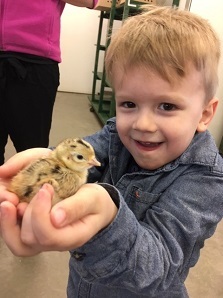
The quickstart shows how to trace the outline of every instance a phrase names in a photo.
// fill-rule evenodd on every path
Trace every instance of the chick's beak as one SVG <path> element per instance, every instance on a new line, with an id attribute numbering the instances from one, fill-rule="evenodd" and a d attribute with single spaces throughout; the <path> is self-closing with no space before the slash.
<path id="1" fill-rule="evenodd" d="M 95 157 L 91 159 L 88 163 L 91 167 L 94 166 L 101 166 L 101 164 Z"/>

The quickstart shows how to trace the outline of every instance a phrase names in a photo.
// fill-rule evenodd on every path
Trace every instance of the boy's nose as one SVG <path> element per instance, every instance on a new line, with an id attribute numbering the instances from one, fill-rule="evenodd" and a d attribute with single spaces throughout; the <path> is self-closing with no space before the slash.
<path id="1" fill-rule="evenodd" d="M 133 126 L 134 129 L 136 130 L 150 132 L 156 132 L 157 130 L 157 125 L 154 116 L 149 113 L 150 114 L 142 114 L 138 115 L 138 116 L 135 120 Z"/>

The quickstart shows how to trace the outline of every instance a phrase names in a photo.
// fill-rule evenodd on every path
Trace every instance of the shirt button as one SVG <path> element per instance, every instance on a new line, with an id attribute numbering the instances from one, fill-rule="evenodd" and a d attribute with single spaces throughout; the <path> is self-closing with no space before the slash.
<path id="1" fill-rule="evenodd" d="M 70 255 L 78 261 L 82 261 L 86 255 L 85 253 L 80 253 L 76 251 L 75 251 Z"/>

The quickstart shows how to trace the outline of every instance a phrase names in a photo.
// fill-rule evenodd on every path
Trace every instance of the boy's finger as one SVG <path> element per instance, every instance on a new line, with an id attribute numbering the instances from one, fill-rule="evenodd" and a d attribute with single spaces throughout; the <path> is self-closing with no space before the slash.
<path id="1" fill-rule="evenodd" d="M 100 213 L 101 206 L 99 202 L 103 201 L 99 199 L 103 196 L 109 196 L 105 189 L 100 186 L 96 184 L 85 184 L 78 190 L 76 194 L 60 202 L 53 207 L 51 213 L 51 217 L 53 224 L 57 227 L 62 227 L 68 224 L 70 224 L 80 219 L 82 219 L 86 216 Z"/>
<path id="2" fill-rule="evenodd" d="M 22 202 L 18 204 L 17 209 L 17 215 L 21 218 L 22 218 L 28 205 L 28 203 L 24 202 Z"/>
<path id="3" fill-rule="evenodd" d="M 4 164 L 0 167 L 0 177 L 10 177 L 15 175 L 16 173 L 27 165 L 34 160 L 43 157 L 41 156 L 46 156 L 50 154 L 51 150 L 46 148 L 31 148 L 33 149 L 28 149 L 19 153 L 16 154 L 12 157 Z"/>
<path id="4" fill-rule="evenodd" d="M 49 185 L 44 185 L 39 191 L 37 195 L 33 198 L 30 204 L 31 204 L 32 208 L 32 226 L 35 233 L 36 238 L 40 244 L 44 247 L 52 244 L 52 238 L 54 238 L 55 229 L 52 225 L 50 217 L 50 213 L 52 206 L 52 193 L 49 188 L 48 190 Z"/>
<path id="5" fill-rule="evenodd" d="M 17 222 L 17 210 L 15 206 L 9 202 L 5 201 L 6 202 L 1 203 L 1 218 L 0 216 L 1 224 L 1 231 L 2 237 L 6 244 L 15 256 L 30 256 L 34 255 L 38 253 L 38 251 L 27 246 L 23 243 L 22 242 L 20 236 L 20 231 L 21 233 L 20 227 Z"/>
<path id="6" fill-rule="evenodd" d="M 93 203 L 93 199 L 92 201 L 90 196 L 90 199 L 87 193 L 77 192 L 76 194 L 60 202 L 53 207 L 51 213 L 51 218 L 53 223 L 57 227 L 61 227 L 76 221 L 88 215 L 93 212 L 94 207 Z"/>
<path id="7" fill-rule="evenodd" d="M 11 192 L 7 191 L 5 186 L 0 186 L 0 203 L 4 201 L 8 201 L 14 204 L 15 205 L 17 205 L 18 204 L 19 200 L 16 194 L 15 194 Z"/>

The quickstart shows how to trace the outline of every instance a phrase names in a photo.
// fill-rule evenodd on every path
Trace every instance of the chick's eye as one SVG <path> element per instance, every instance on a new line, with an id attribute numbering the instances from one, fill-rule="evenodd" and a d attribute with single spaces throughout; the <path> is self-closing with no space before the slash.
<path id="1" fill-rule="evenodd" d="M 176 109 L 176 106 L 173 104 L 167 103 L 163 103 L 158 107 L 162 110 L 167 111 L 172 111 Z"/>
<path id="2" fill-rule="evenodd" d="M 83 158 L 83 156 L 81 155 L 77 155 L 77 158 L 80 160 L 84 159 Z"/>
<path id="3" fill-rule="evenodd" d="M 122 105 L 123 107 L 131 109 L 131 108 L 135 108 L 135 104 L 133 102 L 127 101 L 125 102 L 123 102 Z"/>

